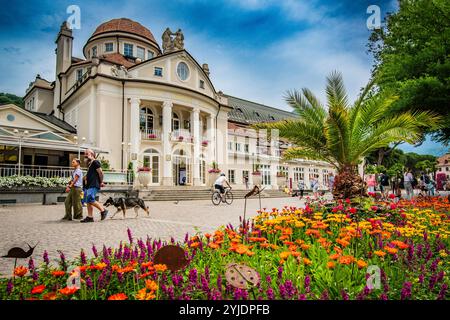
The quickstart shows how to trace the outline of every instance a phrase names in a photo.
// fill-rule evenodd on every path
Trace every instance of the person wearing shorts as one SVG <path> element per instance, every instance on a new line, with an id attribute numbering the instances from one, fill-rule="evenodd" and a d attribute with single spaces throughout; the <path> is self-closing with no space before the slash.
<path id="1" fill-rule="evenodd" d="M 96 196 L 100 188 L 104 186 L 103 181 L 103 174 L 100 162 L 96 159 L 93 151 L 89 149 L 85 151 L 85 156 L 88 160 L 88 170 L 86 175 L 84 179 L 85 185 L 86 190 L 84 195 L 87 206 L 88 216 L 84 219 L 80 221 L 83 223 L 94 222 L 93 215 L 93 207 L 97 208 L 100 212 L 101 216 L 101 221 L 105 219 L 109 211 L 105 209 L 102 204 L 96 201 Z"/>

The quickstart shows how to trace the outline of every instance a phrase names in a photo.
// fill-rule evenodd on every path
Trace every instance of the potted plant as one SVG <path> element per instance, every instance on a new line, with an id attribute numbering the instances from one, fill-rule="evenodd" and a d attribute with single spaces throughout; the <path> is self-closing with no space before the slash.
<path id="1" fill-rule="evenodd" d="M 212 187 L 213 187 L 214 182 L 216 181 L 221 171 L 218 167 L 218 164 L 215 162 L 213 162 L 211 166 L 211 169 L 208 170 L 208 185 Z"/>
<path id="2" fill-rule="evenodd" d="M 262 183 L 262 174 L 260 170 L 258 165 L 256 165 L 254 171 L 252 172 L 253 184 L 253 185 L 260 186 Z"/>
<path id="3" fill-rule="evenodd" d="M 156 134 L 149 134 L 148 137 L 150 139 L 156 139 L 157 138 Z"/>
<path id="4" fill-rule="evenodd" d="M 178 139 L 179 142 L 181 142 L 185 139 L 184 138 L 183 136 L 179 136 Z"/>
<path id="5" fill-rule="evenodd" d="M 151 170 L 149 167 L 143 166 L 144 167 L 139 167 L 137 170 L 138 174 L 138 178 L 139 184 L 145 186 L 143 187 L 148 187 L 149 184 L 151 180 Z"/>
<path id="6" fill-rule="evenodd" d="M 206 140 L 202 141 L 202 146 L 204 146 L 204 147 L 208 146 L 208 142 L 209 141 Z"/>

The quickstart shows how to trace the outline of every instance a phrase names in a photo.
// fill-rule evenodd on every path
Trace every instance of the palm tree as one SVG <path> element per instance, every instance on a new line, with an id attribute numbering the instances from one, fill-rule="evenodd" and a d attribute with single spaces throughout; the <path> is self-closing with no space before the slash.
<path id="1" fill-rule="evenodd" d="M 370 152 L 396 142 L 402 141 L 410 143 L 416 143 L 421 139 L 424 128 L 429 127 L 437 128 L 441 121 L 440 117 L 429 112 L 410 112 L 392 113 L 392 104 L 398 98 L 392 91 L 376 92 L 372 82 L 368 84 L 354 104 L 350 106 L 341 74 L 335 71 L 327 78 L 326 93 L 327 101 L 326 108 L 313 93 L 308 89 L 288 91 L 285 99 L 298 115 L 297 119 L 254 125 L 258 129 L 279 129 L 279 136 L 292 142 L 295 146 L 285 151 L 284 156 L 287 160 L 297 158 L 326 161 L 334 166 L 338 173 L 335 179 L 333 195 L 339 198 L 350 198 L 366 194 L 365 189 L 365 184 L 357 172 L 357 167 Z"/>

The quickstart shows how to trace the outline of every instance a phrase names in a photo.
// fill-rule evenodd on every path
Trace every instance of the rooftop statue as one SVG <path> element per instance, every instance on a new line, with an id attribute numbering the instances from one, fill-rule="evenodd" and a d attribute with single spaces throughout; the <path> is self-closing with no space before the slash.
<path id="1" fill-rule="evenodd" d="M 162 45 L 163 53 L 167 53 L 175 51 L 184 49 L 184 36 L 180 28 L 179 30 L 178 28 L 177 32 L 173 33 L 170 29 L 171 28 L 166 28 L 162 36 L 163 43 Z"/>

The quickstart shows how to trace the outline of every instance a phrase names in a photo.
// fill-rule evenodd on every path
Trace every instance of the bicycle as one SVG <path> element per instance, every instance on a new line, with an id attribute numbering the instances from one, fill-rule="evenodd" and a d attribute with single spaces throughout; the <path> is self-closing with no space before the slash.
<path id="1" fill-rule="evenodd" d="M 225 188 L 225 192 L 224 193 L 222 197 L 222 195 L 218 189 L 215 189 L 215 190 L 212 195 L 212 197 L 211 199 L 213 204 L 217 206 L 218 205 L 222 202 L 227 204 L 230 205 L 232 204 L 234 198 L 230 188 Z"/>

